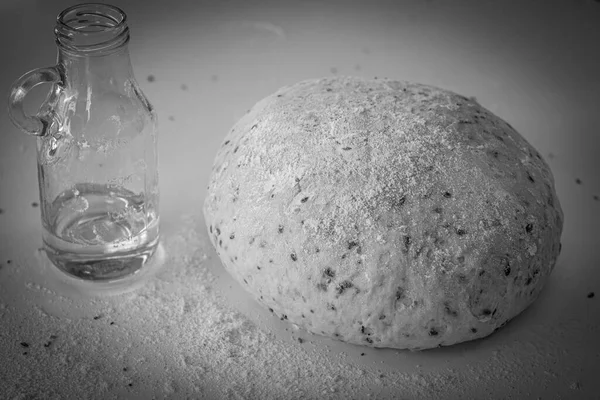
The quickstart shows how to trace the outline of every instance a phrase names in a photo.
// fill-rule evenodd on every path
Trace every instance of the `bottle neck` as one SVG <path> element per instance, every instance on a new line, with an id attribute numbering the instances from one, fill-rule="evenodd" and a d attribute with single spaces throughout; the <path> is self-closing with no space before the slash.
<path id="1" fill-rule="evenodd" d="M 63 70 L 67 86 L 92 85 L 96 82 L 106 82 L 110 80 L 117 84 L 121 84 L 131 76 L 132 72 L 127 44 L 129 40 L 129 31 L 126 21 L 126 15 L 122 10 L 114 6 L 99 4 L 81 4 L 66 9 L 58 16 L 55 28 L 55 34 L 58 51 L 58 64 Z"/>
<path id="2" fill-rule="evenodd" d="M 66 82 L 64 82 L 67 87 L 76 87 L 82 85 L 90 86 L 99 83 L 104 85 L 109 84 L 121 87 L 128 80 L 133 78 L 133 74 L 128 49 L 125 45 L 109 53 L 82 56 L 79 54 L 74 54 L 59 47 L 58 56 L 58 64 L 63 70 Z"/>

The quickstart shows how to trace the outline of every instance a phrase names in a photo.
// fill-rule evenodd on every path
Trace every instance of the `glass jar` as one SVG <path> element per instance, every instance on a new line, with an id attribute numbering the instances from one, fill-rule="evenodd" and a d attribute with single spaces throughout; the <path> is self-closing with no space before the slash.
<path id="1" fill-rule="evenodd" d="M 135 273 L 152 257 L 159 240 L 159 189 L 158 182 L 157 115 L 135 80 L 128 51 L 129 33 L 125 13 L 117 7 L 101 4 L 79 4 L 59 13 L 54 31 L 58 50 L 57 65 L 30 71 L 17 80 L 12 87 L 9 100 L 9 114 L 14 124 L 37 139 L 37 162 L 44 249 L 50 260 L 60 269 L 70 275 L 89 280 L 115 280 Z M 40 83 L 52 83 L 52 88 L 35 116 L 25 115 L 23 101 L 29 90 Z"/>

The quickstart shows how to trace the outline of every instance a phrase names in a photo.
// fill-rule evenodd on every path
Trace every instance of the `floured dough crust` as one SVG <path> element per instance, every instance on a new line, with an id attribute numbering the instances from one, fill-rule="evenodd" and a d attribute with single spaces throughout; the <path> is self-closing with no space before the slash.
<path id="1" fill-rule="evenodd" d="M 226 269 L 258 300 L 282 317 L 314 333 L 366 346 L 417 349 L 445 346 L 486 336 L 525 309 L 538 297 L 559 255 L 563 216 L 549 167 L 535 149 L 508 124 L 468 98 L 435 87 L 393 80 L 367 80 L 345 77 L 306 81 L 284 88 L 262 100 L 230 130 L 216 156 L 203 210 L 209 235 Z"/>

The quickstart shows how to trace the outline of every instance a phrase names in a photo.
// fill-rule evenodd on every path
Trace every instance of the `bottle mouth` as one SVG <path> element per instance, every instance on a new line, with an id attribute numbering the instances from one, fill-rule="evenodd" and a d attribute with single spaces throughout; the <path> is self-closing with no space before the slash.
<path id="1" fill-rule="evenodd" d="M 66 9 L 58 15 L 55 30 L 56 41 L 59 47 L 74 53 L 95 53 L 104 54 L 120 48 L 129 41 L 129 30 L 126 22 L 127 18 L 125 12 L 116 6 L 94 3 L 76 5 Z"/>

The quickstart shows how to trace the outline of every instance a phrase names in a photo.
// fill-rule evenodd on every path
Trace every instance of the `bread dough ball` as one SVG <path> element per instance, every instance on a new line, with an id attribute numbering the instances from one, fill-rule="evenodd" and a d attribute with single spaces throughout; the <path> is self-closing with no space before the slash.
<path id="1" fill-rule="evenodd" d="M 538 297 L 559 256 L 563 216 L 549 166 L 529 143 L 508 124 L 471 99 L 431 86 L 399 81 L 337 77 L 302 82 L 283 88 L 257 103 L 228 133 L 216 156 L 204 205 L 204 214 L 209 236 L 226 270 L 258 300 L 277 315 L 313 333 L 361 345 L 415 350 L 449 345 L 487 336 L 524 310 Z"/>

